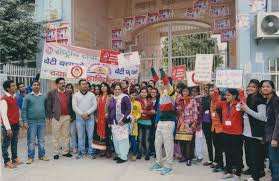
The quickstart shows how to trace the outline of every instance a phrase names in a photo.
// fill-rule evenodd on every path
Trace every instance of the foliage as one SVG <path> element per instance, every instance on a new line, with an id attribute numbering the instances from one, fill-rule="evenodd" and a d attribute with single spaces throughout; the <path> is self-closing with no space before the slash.
<path id="1" fill-rule="evenodd" d="M 216 54 L 216 48 L 215 41 L 209 38 L 209 34 L 207 33 L 196 33 L 198 34 L 194 34 L 182 36 L 176 36 L 172 37 L 172 56 L 175 57 L 183 57 L 181 58 L 175 58 L 175 59 L 178 63 L 175 64 L 186 64 L 187 61 L 187 69 L 193 69 L 195 57 L 196 54 Z M 219 55 L 215 55 L 214 58 L 214 69 L 223 63 L 223 57 Z M 164 57 L 168 57 L 168 38 L 164 38 L 166 39 L 163 42 L 163 46 L 162 50 L 163 54 Z M 189 57 L 184 57 L 187 56 Z"/>
<path id="2" fill-rule="evenodd" d="M 19 61 L 23 63 L 25 59 L 28 60 L 35 59 L 35 55 L 38 50 L 38 43 L 41 38 L 43 34 L 44 26 L 43 22 L 35 22 L 32 15 L 25 10 L 28 9 L 29 3 L 34 2 L 30 0 L 1 0 L 0 3 L 0 63 L 7 63 L 15 61 Z"/>

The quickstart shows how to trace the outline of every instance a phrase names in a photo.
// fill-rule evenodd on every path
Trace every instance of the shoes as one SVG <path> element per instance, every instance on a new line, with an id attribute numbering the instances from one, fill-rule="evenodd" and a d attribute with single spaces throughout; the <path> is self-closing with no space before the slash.
<path id="1" fill-rule="evenodd" d="M 56 160 L 60 159 L 59 158 L 59 155 L 55 155 L 54 158 Z"/>
<path id="2" fill-rule="evenodd" d="M 150 169 L 152 171 L 162 171 L 163 169 L 163 168 L 159 163 L 155 163 Z"/>
<path id="3" fill-rule="evenodd" d="M 112 160 L 117 161 L 121 158 L 117 157 L 116 157 Z"/>
<path id="4" fill-rule="evenodd" d="M 45 157 L 47 156 L 43 156 L 39 158 L 39 160 L 44 161 L 49 161 L 49 158 Z"/>
<path id="5" fill-rule="evenodd" d="M 78 154 L 76 157 L 76 159 L 81 159 L 85 157 L 85 155 L 83 154 Z"/>
<path id="6" fill-rule="evenodd" d="M 202 165 L 204 166 L 208 166 L 212 165 L 213 162 L 209 161 L 207 162 L 206 162 Z"/>
<path id="7" fill-rule="evenodd" d="M 23 164 L 22 160 L 21 162 L 19 158 L 15 158 L 17 159 L 13 160 L 13 164 L 15 165 L 19 165 Z"/>
<path id="8" fill-rule="evenodd" d="M 191 166 L 192 165 L 192 161 L 191 160 L 187 160 L 186 164 L 187 166 Z"/>
<path id="9" fill-rule="evenodd" d="M 225 174 L 222 176 L 222 179 L 228 179 L 233 178 L 233 175 L 229 173 Z"/>
<path id="10" fill-rule="evenodd" d="M 104 151 L 102 151 L 100 155 L 100 157 L 105 157 L 106 156 L 106 152 Z"/>
<path id="11" fill-rule="evenodd" d="M 94 154 L 92 155 L 90 155 L 91 160 L 92 159 L 96 159 L 98 157 Z"/>
<path id="12" fill-rule="evenodd" d="M 27 162 L 26 163 L 26 164 L 30 164 L 33 163 L 34 159 L 32 158 L 28 158 Z"/>
<path id="13" fill-rule="evenodd" d="M 145 159 L 146 161 L 150 160 L 150 158 L 148 154 L 146 157 L 145 155 Z"/>
<path id="14" fill-rule="evenodd" d="M 181 159 L 183 160 L 179 160 L 179 163 L 184 163 L 188 161 L 185 159 Z"/>
<path id="15" fill-rule="evenodd" d="M 137 159 L 137 157 L 136 156 L 132 156 L 131 159 L 131 161 L 136 161 Z"/>
<path id="16" fill-rule="evenodd" d="M 222 172 L 224 169 L 222 167 L 218 166 L 213 169 L 213 173 L 215 173 Z"/>
<path id="17" fill-rule="evenodd" d="M 109 159 L 113 156 L 112 155 L 108 150 L 106 153 L 106 158 Z"/>
<path id="18" fill-rule="evenodd" d="M 210 166 L 210 168 L 215 168 L 219 165 L 217 163 L 213 162 Z"/>
<path id="19" fill-rule="evenodd" d="M 202 159 L 196 158 L 198 159 L 192 160 L 194 164 L 200 164 L 201 163 L 203 159 Z"/>
<path id="20" fill-rule="evenodd" d="M 241 174 L 246 175 L 251 175 L 251 169 L 248 169 L 242 172 L 244 173 Z"/>
<path id="21" fill-rule="evenodd" d="M 67 157 L 72 157 L 72 154 L 70 153 L 65 153 L 67 154 L 63 154 L 62 156 Z"/>
<path id="22" fill-rule="evenodd" d="M 143 156 L 139 155 L 138 154 L 137 159 L 141 159 L 141 157 Z"/>
<path id="23" fill-rule="evenodd" d="M 169 175 L 173 173 L 173 169 L 165 167 L 164 167 L 162 171 L 159 173 L 162 175 Z"/>
<path id="24" fill-rule="evenodd" d="M 16 165 L 13 164 L 11 160 L 5 164 L 5 168 L 14 169 L 16 168 Z"/>
<path id="25" fill-rule="evenodd" d="M 119 161 L 118 159 L 116 163 L 120 164 L 126 162 L 128 160 L 122 160 L 120 157 Z"/>

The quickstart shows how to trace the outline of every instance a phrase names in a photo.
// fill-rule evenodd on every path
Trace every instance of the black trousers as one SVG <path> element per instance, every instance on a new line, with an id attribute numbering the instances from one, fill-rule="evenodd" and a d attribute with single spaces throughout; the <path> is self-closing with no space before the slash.
<path id="1" fill-rule="evenodd" d="M 238 176 L 242 175 L 241 174 L 243 163 L 242 159 L 243 151 L 242 146 L 243 148 L 243 139 L 242 135 L 236 135 L 224 134 L 224 143 L 225 143 L 224 147 L 226 159 L 226 168 L 225 168 L 228 173 L 233 173 L 233 169 L 235 169 L 234 174 Z"/>
<path id="2" fill-rule="evenodd" d="M 266 145 L 262 144 L 261 140 L 260 140 L 253 138 L 247 138 L 247 136 L 245 140 L 248 144 L 248 150 L 249 160 L 252 177 L 254 180 L 255 181 L 259 181 L 260 177 L 260 172 L 264 170 L 265 151 L 264 146 Z"/>
<path id="3" fill-rule="evenodd" d="M 17 147 L 19 131 L 20 129 L 19 124 L 14 124 L 16 125 L 11 125 L 11 129 L 13 133 L 12 137 L 10 139 L 7 135 L 7 131 L 5 127 L 3 125 L 2 128 L 2 156 L 5 164 L 11 160 L 12 159 L 12 160 L 14 163 L 16 158 L 17 160 Z M 8 150 L 9 146 L 11 146 L 11 150 L 12 158 L 10 159 L 9 156 Z"/>
<path id="4" fill-rule="evenodd" d="M 218 164 L 218 168 L 219 167 L 223 168 L 224 166 L 223 156 L 224 148 L 224 140 L 223 136 L 224 137 L 223 133 L 217 133 L 213 132 L 212 134 L 214 149 L 215 147 L 215 157 L 214 162 Z"/>
<path id="5" fill-rule="evenodd" d="M 211 128 L 212 124 L 210 123 L 202 123 L 202 129 L 205 136 L 207 147 L 209 159 L 209 161 L 213 162 L 213 144 L 212 133 Z"/>
<path id="6" fill-rule="evenodd" d="M 156 128 L 155 123 L 155 119 L 156 118 L 152 119 L 152 123 L 151 127 L 149 140 L 150 144 L 150 151 L 151 153 L 155 153 L 155 138 Z"/>
<path id="7" fill-rule="evenodd" d="M 252 143 L 248 141 L 249 138 L 248 137 L 244 137 L 244 144 L 245 156 L 246 164 L 249 169 L 251 169 L 251 165 L 250 160 L 251 160 L 250 155 L 251 150 L 249 150 L 251 146 L 248 144 Z"/>
<path id="8" fill-rule="evenodd" d="M 181 151 L 182 155 L 182 157 L 183 157 L 187 160 L 192 160 L 195 156 L 194 152 L 195 150 L 195 137 L 194 135 L 191 141 L 179 141 Z"/>

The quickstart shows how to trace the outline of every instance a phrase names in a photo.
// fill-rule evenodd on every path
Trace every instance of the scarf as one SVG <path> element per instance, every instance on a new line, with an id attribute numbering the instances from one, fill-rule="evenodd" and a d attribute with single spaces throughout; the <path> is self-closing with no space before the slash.
<path id="1" fill-rule="evenodd" d="M 98 120 L 97 127 L 97 133 L 102 139 L 106 138 L 106 117 L 105 119 L 106 111 L 106 104 L 108 95 L 102 95 L 104 96 L 100 96 L 98 100 L 98 107 L 97 116 Z"/>
<path id="2" fill-rule="evenodd" d="M 124 115 L 122 114 L 121 109 L 121 105 L 122 99 L 126 96 L 128 96 L 122 93 L 120 95 L 116 96 L 114 96 L 114 97 L 116 104 L 116 122 L 117 122 L 121 121 Z"/>

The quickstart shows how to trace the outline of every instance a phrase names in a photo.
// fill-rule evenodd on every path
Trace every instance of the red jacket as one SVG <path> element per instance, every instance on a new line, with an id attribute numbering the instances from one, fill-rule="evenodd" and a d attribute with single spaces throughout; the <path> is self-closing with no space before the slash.
<path id="1" fill-rule="evenodd" d="M 138 98 L 140 99 L 138 100 L 141 104 L 143 113 L 141 114 L 141 118 L 139 119 L 144 120 L 150 120 L 152 119 L 152 115 L 154 115 L 151 111 L 155 110 L 154 109 L 152 101 L 149 99 L 146 100 L 146 104 L 142 98 Z"/>
<path id="2" fill-rule="evenodd" d="M 217 109 L 219 108 L 222 109 L 222 122 L 223 132 L 227 134 L 238 135 L 242 135 L 243 131 L 243 120 L 242 122 L 243 113 L 242 111 L 238 111 L 236 110 L 236 106 L 239 102 L 237 99 L 231 106 L 225 101 L 214 101 L 215 104 Z M 212 100 L 216 100 L 218 99 L 214 99 Z"/>

